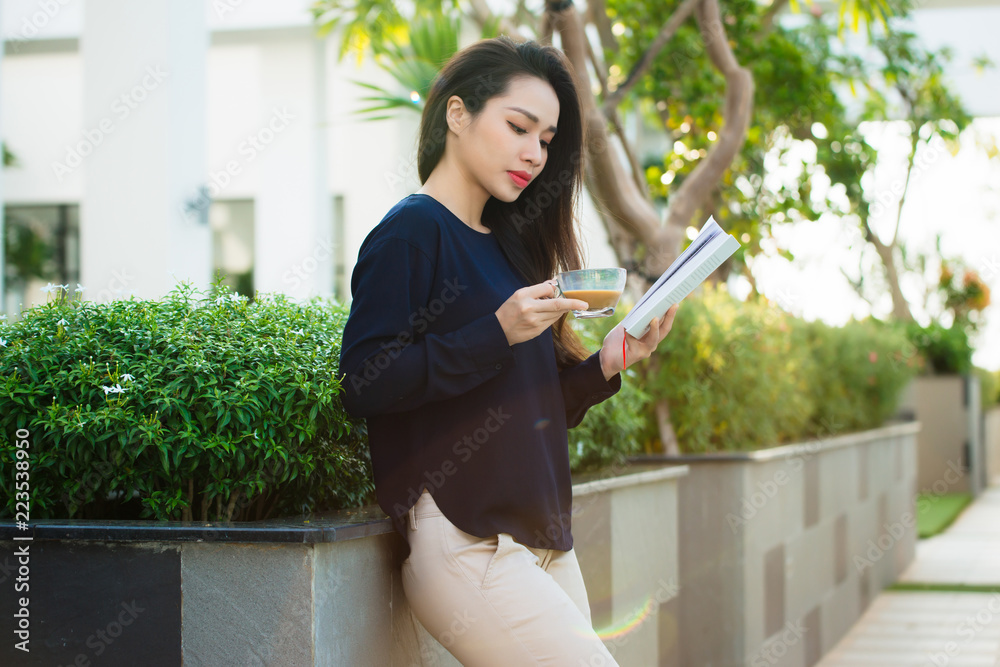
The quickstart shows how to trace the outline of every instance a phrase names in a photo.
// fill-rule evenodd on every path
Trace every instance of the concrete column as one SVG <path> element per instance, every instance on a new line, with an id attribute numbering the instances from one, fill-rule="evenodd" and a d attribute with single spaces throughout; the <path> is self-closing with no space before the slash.
<path id="1" fill-rule="evenodd" d="M 296 39 L 275 39 L 262 42 L 260 60 L 261 124 L 256 134 L 259 152 L 254 161 L 259 172 L 255 203 L 256 264 L 254 268 L 255 288 L 263 292 L 280 292 L 297 299 L 331 294 L 333 290 L 333 263 L 332 197 L 327 186 L 325 97 L 326 93 L 325 41 L 309 35 Z"/>
<path id="2" fill-rule="evenodd" d="M 84 193 L 81 204 L 81 272 L 87 298 L 100 302 L 133 294 L 143 298 L 159 298 L 181 281 L 190 281 L 203 290 L 211 280 L 210 235 L 205 216 L 185 213 L 185 201 L 196 200 L 205 179 L 205 63 L 208 41 L 204 3 L 163 0 L 88 0 L 85 6 L 81 46 L 84 87 L 83 140 L 77 148 L 84 177 Z"/>

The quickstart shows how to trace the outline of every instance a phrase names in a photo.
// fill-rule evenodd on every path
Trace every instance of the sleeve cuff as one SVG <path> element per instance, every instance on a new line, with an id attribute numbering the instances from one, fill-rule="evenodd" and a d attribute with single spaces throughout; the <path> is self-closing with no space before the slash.
<path id="1" fill-rule="evenodd" d="M 579 365 L 580 379 L 587 393 L 589 399 L 599 402 L 612 396 L 620 390 L 622 382 L 621 373 L 615 373 L 611 378 L 606 380 L 602 369 L 598 350 Z"/>
<path id="2" fill-rule="evenodd" d="M 481 373 L 494 374 L 513 364 L 514 360 L 514 355 L 503 330 L 495 313 L 490 313 L 475 320 L 462 329 L 462 335 L 465 346 L 471 358 L 472 366 L 478 369 Z"/>

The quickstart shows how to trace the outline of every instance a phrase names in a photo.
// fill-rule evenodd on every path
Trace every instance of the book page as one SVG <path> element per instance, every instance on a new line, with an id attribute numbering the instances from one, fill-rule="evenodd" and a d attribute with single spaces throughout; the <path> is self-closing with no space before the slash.
<path id="1" fill-rule="evenodd" d="M 622 323 L 629 334 L 640 339 L 648 330 L 650 321 L 661 316 L 673 305 L 689 294 L 740 247 L 739 242 L 731 235 L 723 232 L 711 216 L 692 244 L 671 265 L 624 318 Z"/>

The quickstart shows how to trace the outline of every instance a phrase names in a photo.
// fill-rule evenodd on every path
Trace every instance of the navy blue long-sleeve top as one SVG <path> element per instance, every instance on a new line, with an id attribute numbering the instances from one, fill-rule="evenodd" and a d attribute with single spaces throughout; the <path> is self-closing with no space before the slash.
<path id="1" fill-rule="evenodd" d="M 377 500 L 405 541 L 407 512 L 426 487 L 445 516 L 460 529 L 479 538 L 507 532 L 524 545 L 568 551 L 572 547 L 571 520 L 572 495 L 567 430 L 580 423 L 589 407 L 614 395 L 621 387 L 620 373 L 606 381 L 597 352 L 576 366 L 558 372 L 550 327 L 531 340 L 510 345 L 495 313 L 508 298 L 526 284 L 504 255 L 494 235 L 473 230 L 436 199 L 418 192 L 399 201 L 363 241 L 351 281 L 353 299 L 343 335 L 340 362 L 344 407 L 351 416 L 366 418 Z"/>

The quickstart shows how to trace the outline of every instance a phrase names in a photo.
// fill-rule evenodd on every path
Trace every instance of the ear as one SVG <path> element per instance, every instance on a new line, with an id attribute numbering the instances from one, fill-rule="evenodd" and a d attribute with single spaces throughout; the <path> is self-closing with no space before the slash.
<path id="1" fill-rule="evenodd" d="M 461 132 L 467 124 L 469 113 L 462 98 L 457 95 L 452 95 L 447 102 L 445 112 L 447 123 L 450 131 L 457 133 Z"/>

